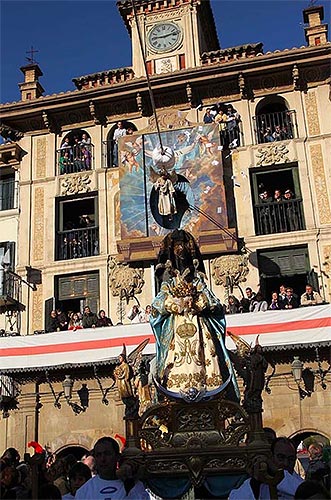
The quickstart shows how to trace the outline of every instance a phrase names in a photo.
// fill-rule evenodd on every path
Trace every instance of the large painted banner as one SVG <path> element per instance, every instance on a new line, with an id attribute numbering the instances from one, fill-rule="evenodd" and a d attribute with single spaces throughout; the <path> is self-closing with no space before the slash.
<path id="1" fill-rule="evenodd" d="M 155 340 L 149 323 L 142 323 L 102 328 L 50 333 L 39 335 L 0 338 L 0 373 L 9 370 L 17 370 L 21 371 L 39 367 L 55 367 L 68 364 L 92 363 L 113 360 L 121 353 L 125 342 L 129 352 L 139 345 L 147 337 L 150 341 L 144 350 L 144 354 L 155 354 Z M 319 306 L 295 309 L 286 311 L 272 311 L 230 315 L 226 317 L 228 330 L 237 335 L 241 336 L 249 343 L 253 343 L 259 334 L 259 342 L 263 347 L 305 345 L 317 345 L 322 342 L 331 342 L 331 305 Z M 228 349 L 234 349 L 234 344 L 228 336 L 226 340 Z"/>
<path id="2" fill-rule="evenodd" d="M 124 136 L 119 140 L 120 162 L 120 193 L 121 239 L 161 236 L 176 228 L 184 229 L 195 235 L 217 229 L 217 224 L 228 228 L 228 223 L 223 176 L 219 130 L 213 123 L 199 126 L 161 132 L 161 144 L 157 133 L 142 135 L 137 134 Z"/>

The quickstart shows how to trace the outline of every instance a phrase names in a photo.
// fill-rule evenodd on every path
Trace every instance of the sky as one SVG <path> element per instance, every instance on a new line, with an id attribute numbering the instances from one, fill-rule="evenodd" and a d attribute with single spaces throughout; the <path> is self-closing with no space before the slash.
<path id="1" fill-rule="evenodd" d="M 0 103 L 16 101 L 20 99 L 18 84 L 24 80 L 20 68 L 27 63 L 26 56 L 32 45 L 38 52 L 34 55 L 44 75 L 40 80 L 46 95 L 75 89 L 72 78 L 108 69 L 131 66 L 131 44 L 130 39 L 116 5 L 116 0 L 64 0 L 33 0 L 0 0 L 1 36 L 1 64 Z M 211 0 L 220 43 L 222 48 L 248 43 L 264 42 L 264 51 L 296 47 L 306 44 L 304 35 L 302 11 L 313 3 L 309 0 Z M 312 0 L 316 4 L 324 6 L 325 22 L 330 21 L 330 2 L 326 0 Z"/>

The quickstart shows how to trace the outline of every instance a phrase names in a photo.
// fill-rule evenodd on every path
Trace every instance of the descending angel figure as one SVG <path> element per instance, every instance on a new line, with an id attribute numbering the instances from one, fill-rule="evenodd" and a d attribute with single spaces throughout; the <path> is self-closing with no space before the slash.
<path id="1" fill-rule="evenodd" d="M 135 349 L 127 356 L 125 343 L 123 345 L 123 349 L 118 359 L 119 363 L 114 370 L 114 376 L 120 396 L 125 406 L 125 419 L 132 418 L 130 419 L 138 418 L 139 403 L 139 399 L 136 394 L 134 379 L 139 375 L 139 368 L 142 362 L 142 352 L 150 340 L 146 339 Z M 139 397 L 139 390 L 138 395 Z"/>

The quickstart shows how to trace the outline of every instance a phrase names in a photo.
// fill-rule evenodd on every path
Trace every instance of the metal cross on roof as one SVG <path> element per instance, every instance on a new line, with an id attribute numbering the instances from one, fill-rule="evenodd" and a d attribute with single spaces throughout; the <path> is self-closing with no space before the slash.
<path id="1" fill-rule="evenodd" d="M 28 51 L 26 51 L 26 54 L 31 54 L 31 56 L 25 58 L 32 64 L 36 64 L 37 62 L 34 57 L 34 54 L 40 51 L 37 50 L 33 48 L 35 47 L 31 46 L 31 49 Z"/>

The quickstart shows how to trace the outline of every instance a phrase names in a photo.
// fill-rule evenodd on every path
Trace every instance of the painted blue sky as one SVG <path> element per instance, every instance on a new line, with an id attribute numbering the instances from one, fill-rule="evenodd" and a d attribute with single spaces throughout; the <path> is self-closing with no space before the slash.
<path id="1" fill-rule="evenodd" d="M 44 74 L 40 81 L 45 89 L 45 95 L 74 89 L 72 78 L 86 74 L 118 67 L 131 66 L 131 48 L 130 39 L 116 6 L 116 0 L 92 1 L 82 0 L 50 1 L 38 0 L 0 0 L 1 18 L 1 64 L 0 99 L 1 103 L 19 100 L 18 83 L 24 80 L 19 68 L 26 63 L 26 52 L 32 46 L 39 51 L 35 56 Z M 211 0 L 220 42 L 222 48 L 253 42 L 264 42 L 264 51 L 288 48 L 305 45 L 302 10 L 309 6 L 309 0 L 263 0 L 259 1 Z M 330 18 L 330 1 L 323 0 L 316 3 L 324 6 L 325 18 L 326 23 Z"/>

